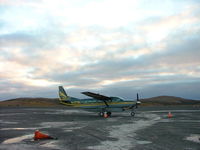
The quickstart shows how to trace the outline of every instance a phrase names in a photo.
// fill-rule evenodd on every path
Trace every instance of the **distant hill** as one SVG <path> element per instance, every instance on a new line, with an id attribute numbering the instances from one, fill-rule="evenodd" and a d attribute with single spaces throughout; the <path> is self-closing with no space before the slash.
<path id="1" fill-rule="evenodd" d="M 13 99 L 4 101 L 0 101 L 0 106 L 11 106 L 15 107 L 13 106 L 26 107 L 56 107 L 61 106 L 58 99 L 54 98 L 56 99 L 44 98 L 15 98 L 17 99 Z"/>
<path id="2" fill-rule="evenodd" d="M 140 105 L 145 106 L 153 106 L 157 105 L 158 106 L 179 105 L 200 105 L 200 100 L 196 100 L 186 99 L 178 97 L 170 96 L 159 96 L 150 98 L 144 99 L 139 100 L 143 103 Z"/>
<path id="3" fill-rule="evenodd" d="M 15 99 L 8 100 L 2 101 L 0 101 L 0 107 L 12 106 L 13 107 L 62 107 L 64 106 L 60 104 L 58 99 L 56 98 L 52 99 L 48 98 L 19 98 Z M 200 101 L 196 100 L 182 99 L 184 98 L 169 96 L 157 96 L 159 97 L 155 97 L 144 99 L 139 100 L 142 102 L 141 105 L 142 106 L 161 106 L 178 105 L 199 105 L 200 107 Z"/>

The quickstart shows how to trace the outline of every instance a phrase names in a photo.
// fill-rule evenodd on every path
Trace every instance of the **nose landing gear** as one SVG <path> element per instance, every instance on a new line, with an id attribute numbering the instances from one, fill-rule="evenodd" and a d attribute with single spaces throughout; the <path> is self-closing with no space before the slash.
<path id="1" fill-rule="evenodd" d="M 133 110 L 131 113 L 132 118 L 133 117 L 135 116 L 135 112 Z"/>
<path id="2" fill-rule="evenodd" d="M 135 111 L 134 107 L 131 112 L 131 116 L 134 117 L 136 112 Z"/>

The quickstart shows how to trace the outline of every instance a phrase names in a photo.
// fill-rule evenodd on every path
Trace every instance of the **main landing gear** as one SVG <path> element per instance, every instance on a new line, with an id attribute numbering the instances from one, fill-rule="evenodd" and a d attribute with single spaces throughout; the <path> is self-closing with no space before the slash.
<path id="1" fill-rule="evenodd" d="M 106 118 L 111 116 L 111 112 L 109 110 L 108 112 L 104 111 L 105 112 L 99 112 L 99 116 Z"/>

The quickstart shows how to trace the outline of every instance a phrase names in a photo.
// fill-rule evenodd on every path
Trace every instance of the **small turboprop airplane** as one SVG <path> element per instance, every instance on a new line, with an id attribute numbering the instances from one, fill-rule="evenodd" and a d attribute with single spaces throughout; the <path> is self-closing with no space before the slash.
<path id="1" fill-rule="evenodd" d="M 120 111 L 131 110 L 131 116 L 134 116 L 135 114 L 135 108 L 137 108 L 140 103 L 138 93 L 137 96 L 137 101 L 126 101 L 118 97 L 109 97 L 102 95 L 90 92 L 82 92 L 82 94 L 86 95 L 93 98 L 87 99 L 80 99 L 68 96 L 62 86 L 59 86 L 59 97 L 60 103 L 65 105 L 68 106 L 85 109 L 89 111 L 99 112 L 99 116 L 106 117 L 104 116 L 108 117 L 111 116 L 111 112 L 115 111 L 116 112 Z"/>

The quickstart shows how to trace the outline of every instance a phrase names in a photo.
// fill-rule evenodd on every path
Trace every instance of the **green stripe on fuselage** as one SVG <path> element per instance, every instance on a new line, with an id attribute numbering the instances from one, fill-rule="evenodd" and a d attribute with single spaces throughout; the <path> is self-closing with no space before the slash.
<path id="1" fill-rule="evenodd" d="M 74 101 L 70 103 L 62 102 L 61 103 L 65 105 L 74 107 L 87 108 L 101 107 L 105 107 L 106 106 L 104 102 L 87 103 L 82 103 L 79 101 Z M 127 101 L 122 101 L 124 102 L 120 101 L 122 102 L 107 102 L 107 103 L 111 109 L 112 108 L 125 107 L 135 104 L 135 102 Z"/>

